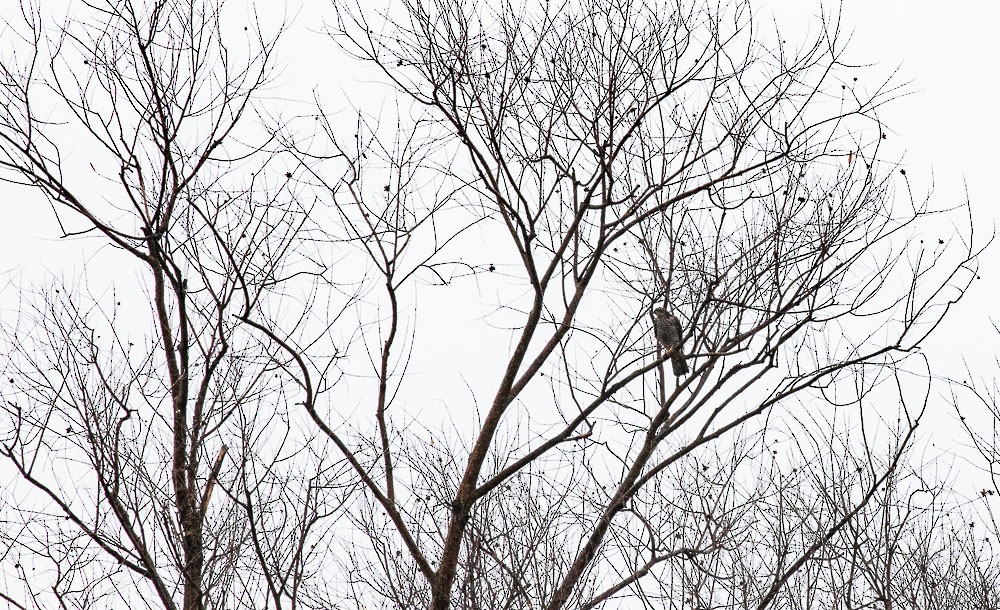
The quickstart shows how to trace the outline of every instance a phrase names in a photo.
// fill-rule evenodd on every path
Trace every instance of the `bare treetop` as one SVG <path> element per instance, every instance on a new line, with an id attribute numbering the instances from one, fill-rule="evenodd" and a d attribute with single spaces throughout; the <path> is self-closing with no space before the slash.
<path id="1" fill-rule="evenodd" d="M 358 103 L 352 114 L 325 106 L 290 120 L 278 96 L 263 98 L 277 44 L 253 27 L 225 28 L 221 4 L 207 0 L 113 1 L 87 6 L 91 18 L 49 31 L 28 7 L 20 55 L 3 64 L 0 161 L 4 181 L 41 191 L 51 202 L 62 234 L 100 240 L 123 268 L 138 269 L 131 303 L 74 288 L 41 292 L 3 332 L 11 355 L 5 362 L 0 454 L 15 470 L 18 488 L 45 509 L 17 511 L 0 536 L 18 559 L 52 571 L 44 586 L 13 570 L 26 595 L 81 608 L 119 597 L 169 609 L 383 607 L 409 608 L 786 607 L 857 607 L 878 601 L 942 606 L 936 587 L 954 584 L 956 566 L 979 566 L 967 538 L 954 537 L 950 567 L 922 556 L 934 545 L 920 530 L 944 522 L 931 508 L 913 508 L 913 494 L 944 495 L 908 467 L 907 454 L 939 380 L 919 348 L 974 279 L 982 247 L 964 208 L 937 208 L 898 184 L 884 153 L 883 106 L 900 92 L 891 81 L 870 89 L 855 85 L 837 14 L 824 13 L 813 39 L 789 42 L 754 15 L 749 3 L 598 1 L 532 3 L 400 2 L 381 15 L 364 4 L 331 6 L 330 43 L 384 81 L 392 104 Z M 938 249 L 912 238 L 944 218 L 960 230 Z M 94 157 L 67 154 L 67 133 L 81 134 Z M 79 187 L 77 175 L 97 176 L 109 186 L 101 193 Z M 126 322 L 121 309 L 137 302 L 149 317 Z M 315 77 L 339 78 L 339 57 Z"/>

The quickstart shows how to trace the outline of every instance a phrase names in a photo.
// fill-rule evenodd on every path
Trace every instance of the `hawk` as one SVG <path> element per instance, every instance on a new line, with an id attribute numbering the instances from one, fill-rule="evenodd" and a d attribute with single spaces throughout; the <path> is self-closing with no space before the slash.
<path id="1" fill-rule="evenodd" d="M 657 308 L 652 310 L 654 332 L 657 340 L 664 348 L 672 351 L 671 358 L 673 372 L 675 376 L 688 375 L 689 369 L 684 355 L 682 341 L 682 327 L 677 317 L 661 308 Z"/>

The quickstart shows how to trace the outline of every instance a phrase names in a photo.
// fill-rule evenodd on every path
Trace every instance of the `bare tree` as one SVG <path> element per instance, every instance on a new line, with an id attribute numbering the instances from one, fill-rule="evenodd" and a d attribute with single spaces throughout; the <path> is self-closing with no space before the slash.
<path id="1" fill-rule="evenodd" d="M 789 607 L 911 602 L 897 582 L 937 583 L 927 565 L 948 575 L 973 564 L 966 537 L 954 537 L 955 561 L 918 559 L 934 549 L 903 500 L 905 456 L 929 401 L 932 369 L 918 348 L 967 289 L 981 252 L 969 229 L 921 239 L 943 219 L 963 222 L 965 209 L 935 210 L 907 189 L 897 200 L 892 165 L 880 157 L 886 131 L 878 110 L 898 92 L 891 83 L 855 84 L 835 15 L 804 46 L 760 30 L 747 2 L 727 6 L 631 0 L 481 5 L 454 0 L 401 3 L 376 19 L 366 9 L 334 7 L 333 39 L 394 87 L 397 117 L 363 104 L 350 118 L 321 104 L 316 116 L 246 126 L 257 97 L 266 83 L 275 43 L 247 25 L 244 64 L 232 57 L 219 6 L 206 0 L 108 1 L 84 24 L 64 26 L 46 40 L 38 15 L 25 8 L 27 58 L 4 63 L 0 125 L 4 179 L 36 189 L 51 201 L 64 235 L 109 245 L 101 253 L 144 278 L 137 288 L 88 294 L 84 281 L 40 292 L 5 329 L 3 456 L 14 469 L 26 502 L 5 506 L 3 535 L 25 605 L 41 590 L 65 606 L 89 607 L 115 598 L 168 608 L 386 606 L 406 608 Z M 72 156 L 53 112 L 60 109 L 88 133 L 89 157 Z M 660 306 L 678 318 L 682 337 L 656 341 L 651 312 Z M 449 423 L 424 405 L 457 378 L 467 393 L 444 396 Z M 108 190 L 94 194 L 82 177 L 104 180 Z M 682 347 L 687 370 L 666 368 Z M 49 569 L 41 582 L 25 565 Z"/>
<path id="2" fill-rule="evenodd" d="M 325 330 L 350 297 L 322 311 L 310 311 L 325 271 L 322 257 L 297 245 L 308 229 L 309 208 L 297 202 L 294 184 L 260 130 L 245 121 L 267 81 L 276 42 L 251 22 L 224 41 L 222 4 L 209 0 L 105 1 L 87 5 L 88 14 L 48 29 L 40 12 L 23 2 L 21 25 L 10 24 L 5 36 L 23 35 L 1 66 L 0 163 L 5 183 L 28 186 L 49 200 L 63 237 L 98 246 L 87 267 L 96 286 L 108 285 L 101 266 L 113 267 L 111 289 L 92 289 L 85 278 L 34 292 L 4 324 L 2 457 L 17 481 L 3 501 L 5 576 L 21 583 L 19 591 L 8 584 L 5 599 L 19 607 L 99 607 L 133 605 L 174 609 L 324 607 L 325 594 L 308 583 L 326 553 L 327 528 L 320 528 L 349 496 L 350 480 L 342 478 L 343 459 L 314 446 L 295 420 L 299 400 L 285 347 L 311 342 L 332 366 L 337 356 Z M 323 391 L 322 384 L 304 388 L 311 398 Z"/>
<path id="3" fill-rule="evenodd" d="M 772 416 L 810 414 L 854 404 L 863 420 L 869 402 L 899 382 L 889 402 L 899 408 L 896 449 L 862 453 L 866 478 L 832 478 L 827 509 L 814 514 L 801 503 L 811 539 L 775 549 L 774 560 L 742 598 L 742 607 L 770 607 L 787 598 L 791 584 L 854 523 L 890 481 L 925 407 L 929 371 L 917 349 L 975 277 L 977 251 L 969 230 L 922 244 L 936 211 L 908 191 L 897 201 L 891 165 L 879 156 L 887 132 L 877 112 L 897 92 L 891 82 L 859 86 L 856 68 L 846 63 L 838 19 L 828 14 L 814 39 L 796 45 L 760 30 L 747 2 L 724 7 L 678 2 L 471 3 L 404 2 L 376 20 L 360 7 L 340 11 L 330 31 L 337 43 L 378 72 L 413 104 L 427 139 L 413 149 L 439 148 L 449 162 L 427 171 L 451 177 L 480 238 L 495 245 L 513 286 L 495 302 L 512 334 L 494 389 L 469 388 L 475 402 L 485 405 L 474 430 L 458 429 L 454 444 L 427 446 L 436 431 L 401 433 L 413 424 L 398 414 L 396 435 L 388 434 L 384 394 L 373 409 L 380 440 L 369 449 L 382 462 L 377 477 L 364 473 L 370 501 L 361 525 L 372 540 L 385 577 L 364 581 L 399 607 L 594 607 L 627 594 L 650 601 L 650 586 L 680 606 L 680 585 L 669 580 L 678 559 L 706 577 L 700 556 L 760 543 L 765 533 L 705 511 L 709 487 L 725 497 L 729 478 L 703 488 L 666 483 L 695 473 L 686 460 L 741 435 L 755 435 Z M 370 209 L 382 183 L 360 178 L 381 171 L 369 156 L 379 138 L 359 130 L 338 150 L 352 166 L 340 184 L 320 169 L 312 170 L 339 210 L 355 209 L 374 221 L 354 237 L 367 247 L 399 234 L 382 209 Z M 662 368 L 675 350 L 656 345 L 648 312 L 662 304 L 680 319 L 690 372 L 675 379 Z M 373 267 L 386 276 L 391 330 L 398 327 L 400 281 L 393 280 L 383 254 L 372 254 Z M 399 404 L 407 399 L 388 363 L 394 345 L 385 340 L 377 378 Z M 426 221 L 439 243 L 457 238 L 465 224 Z M 383 187 L 395 199 L 417 193 L 407 182 Z M 687 513 L 708 521 L 692 531 L 680 526 Z M 301 147 L 303 164 L 318 169 L 318 157 Z M 411 340 L 441 335 L 427 324 Z M 666 536 L 677 529 L 698 532 L 693 538 Z M 867 448 L 887 432 L 868 431 Z M 476 278 L 496 268 L 471 265 Z M 792 488 L 773 491 L 784 503 Z M 479 354 L 492 363 L 500 354 Z"/>
<path id="4" fill-rule="evenodd" d="M 978 521 L 981 526 L 979 545 L 969 545 L 968 553 L 980 559 L 978 563 L 970 570 L 956 560 L 947 566 L 958 564 L 957 569 L 965 568 L 983 579 L 993 578 L 991 582 L 996 582 L 995 542 L 1000 534 L 1000 518 L 996 506 L 997 498 L 1000 494 L 1000 389 L 995 372 L 1000 364 L 1000 358 L 994 357 L 992 366 L 984 367 L 972 360 L 964 360 L 966 379 L 953 381 L 950 401 L 958 421 L 968 440 L 969 455 L 962 455 L 969 469 L 963 491 L 970 496 L 968 502 L 976 508 L 969 520 L 970 531 Z M 976 583 L 978 587 L 962 586 L 960 579 L 950 578 L 948 591 L 973 597 L 980 604 L 997 603 L 997 588 Z M 993 330 L 1000 335 L 1000 327 L 993 321 Z"/>

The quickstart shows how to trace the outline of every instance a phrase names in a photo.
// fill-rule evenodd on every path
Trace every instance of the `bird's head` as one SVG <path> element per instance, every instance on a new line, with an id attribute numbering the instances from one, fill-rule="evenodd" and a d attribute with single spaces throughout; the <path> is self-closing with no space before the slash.
<path id="1" fill-rule="evenodd" d="M 654 318 L 658 319 L 663 318 L 667 316 L 667 312 L 662 308 L 658 307 L 653 309 L 651 313 Z"/>

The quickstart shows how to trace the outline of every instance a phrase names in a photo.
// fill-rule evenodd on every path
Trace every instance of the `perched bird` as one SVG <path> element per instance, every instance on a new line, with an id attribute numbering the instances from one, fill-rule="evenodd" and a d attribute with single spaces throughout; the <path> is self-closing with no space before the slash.
<path id="1" fill-rule="evenodd" d="M 689 370 L 683 350 L 682 340 L 682 327 L 677 317 L 661 308 L 657 308 L 652 310 L 654 332 L 657 340 L 666 349 L 672 350 L 671 359 L 674 376 L 688 375 Z"/>

